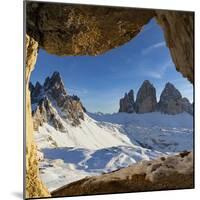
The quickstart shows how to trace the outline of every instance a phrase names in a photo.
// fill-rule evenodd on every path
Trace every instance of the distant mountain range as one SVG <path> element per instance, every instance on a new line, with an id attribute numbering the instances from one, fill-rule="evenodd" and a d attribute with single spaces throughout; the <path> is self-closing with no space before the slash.
<path id="1" fill-rule="evenodd" d="M 157 104 L 155 96 L 156 90 L 148 80 L 144 82 L 137 95 L 136 101 L 134 101 L 134 95 L 132 89 L 120 102 L 120 112 L 114 114 L 92 113 L 87 112 L 78 96 L 70 96 L 67 92 L 60 75 L 58 72 L 54 72 L 51 77 L 47 77 L 43 85 L 38 82 L 34 85 L 30 83 L 33 123 L 35 132 L 34 136 L 38 149 L 38 157 L 40 160 L 40 175 L 50 192 L 64 185 L 88 176 L 98 175 L 103 173 L 107 173 L 133 164 L 143 160 L 149 160 L 186 150 L 191 151 L 193 147 L 193 116 L 182 108 L 184 100 L 174 86 L 168 83 L 161 95 L 160 101 Z M 173 110 L 175 101 L 179 104 L 175 106 L 175 112 L 168 112 Z"/>
<path id="2" fill-rule="evenodd" d="M 161 94 L 159 102 L 157 102 L 156 95 L 156 90 L 154 86 L 147 80 L 145 80 L 139 90 L 137 94 L 136 101 L 134 101 L 134 92 L 135 91 L 131 90 L 127 93 L 125 93 L 124 97 L 120 99 L 120 105 L 119 112 L 134 113 L 138 113 L 159 112 L 167 114 L 172 114 L 172 115 L 184 112 L 188 112 L 189 114 L 193 115 L 193 104 L 191 104 L 187 98 L 183 98 L 180 92 L 180 91 L 177 90 L 173 84 L 169 83 L 166 84 L 164 89 Z"/>

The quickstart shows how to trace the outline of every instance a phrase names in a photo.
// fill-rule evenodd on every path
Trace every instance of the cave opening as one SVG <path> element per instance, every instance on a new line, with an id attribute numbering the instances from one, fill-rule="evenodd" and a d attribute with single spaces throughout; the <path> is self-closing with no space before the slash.
<path id="1" fill-rule="evenodd" d="M 159 82 L 155 83 L 160 87 L 159 79 L 167 74 L 174 82 L 173 71 L 175 68 L 179 71 L 193 83 L 193 13 L 184 12 L 181 16 L 175 11 L 161 11 L 137 9 L 131 13 L 129 9 L 120 10 L 111 8 L 107 9 L 101 8 L 89 7 L 86 11 L 82 12 L 82 7 L 74 6 L 74 9 L 70 9 L 70 20 L 63 24 L 62 18 L 68 19 L 68 6 L 59 4 L 52 5 L 30 2 L 28 9 L 27 22 L 28 26 L 26 40 L 26 94 L 26 197 L 49 197 L 51 190 L 47 189 L 41 181 L 36 155 L 37 151 L 33 133 L 34 129 L 31 114 L 31 102 L 29 88 L 30 88 L 29 79 L 31 74 L 31 80 L 34 84 L 39 79 L 40 83 L 44 83 L 44 77 L 49 76 L 55 71 L 59 71 L 67 88 L 81 80 L 82 76 L 88 75 L 86 69 L 74 69 L 78 63 L 70 63 L 61 70 L 62 59 L 72 59 L 70 55 L 76 55 L 76 60 L 81 55 L 98 55 L 104 52 L 108 52 L 90 59 L 97 59 L 102 56 L 106 56 L 124 47 L 130 50 L 132 42 L 142 36 L 138 33 L 143 25 L 155 16 L 160 25 L 163 29 L 165 34 L 165 39 L 154 41 L 145 46 L 147 48 L 135 53 L 140 53 L 146 57 L 153 52 L 151 50 L 157 50 L 157 56 L 152 57 L 150 64 L 149 71 L 144 67 L 143 71 L 148 71 L 148 77 L 142 77 L 147 80 L 150 76 Z M 100 68 L 103 64 L 107 64 L 106 60 L 100 65 L 94 62 L 90 67 L 99 74 L 89 74 L 89 78 L 96 77 L 93 81 L 88 83 L 88 85 L 103 86 L 109 90 L 106 92 L 99 87 L 94 88 L 101 94 L 110 94 L 104 100 L 115 98 L 115 106 L 113 107 L 108 104 L 102 110 L 105 112 L 110 109 L 110 113 L 114 112 L 118 109 L 116 100 L 123 96 L 124 93 L 130 89 L 138 90 L 138 87 L 134 85 L 128 77 L 133 76 L 138 72 L 130 71 L 139 63 L 131 63 L 134 61 L 127 58 L 125 62 L 130 64 L 131 69 L 127 66 L 125 71 L 123 67 L 116 72 L 117 67 L 111 68 L 109 72 L 118 74 L 115 84 L 117 88 L 117 94 L 111 93 L 108 86 L 113 86 L 114 81 L 110 82 L 110 73 L 106 81 L 104 75 L 104 79 L 98 83 L 98 78 L 101 79 L 102 75 L 108 74 L 108 66 Z M 78 93 L 86 106 L 92 104 L 84 99 L 84 95 L 88 94 L 88 90 L 79 86 L 74 88 L 69 88 L 70 94 L 69 102 L 80 108 L 78 104 L 73 103 L 79 99 L 72 95 Z M 164 51 L 168 51 L 169 63 L 156 64 L 160 58 L 158 54 L 162 52 L 162 49 L 165 45 L 165 40 L 171 54 L 170 56 L 167 47 Z M 60 61 L 52 67 L 59 67 L 60 69 L 54 69 L 50 67 L 46 67 L 46 63 L 40 63 L 44 56 L 51 66 L 54 62 L 51 55 L 50 57 L 43 49 L 54 55 L 69 55 L 64 58 L 52 56 Z M 63 132 L 62 122 L 55 121 L 57 115 L 53 114 L 50 122 Z M 51 107 L 47 99 L 42 103 L 40 108 L 45 107 L 52 111 Z M 76 19 L 80 20 L 85 26 L 76 27 L 69 25 L 77 22 Z M 123 82 L 125 79 L 130 81 L 119 90 L 117 83 Z M 189 175 L 187 187 L 193 187 L 192 176 Z M 65 31 L 66 25 L 71 29 L 77 29 L 72 38 L 70 38 L 73 31 Z M 71 66 L 72 74 L 69 78 L 65 73 L 69 68 L 67 66 Z M 191 91 L 191 86 L 181 77 L 183 82 L 179 85 L 186 84 L 184 88 L 188 87 Z M 52 137 L 48 137 L 48 141 L 54 146 L 58 145 L 52 139 Z M 71 111 L 70 116 L 75 118 L 74 124 L 78 124 L 77 119 Z M 102 102 L 102 100 L 96 93 L 91 95 Z M 140 34 L 150 31 L 151 28 L 144 29 Z M 53 11 L 59 12 L 60 16 L 52 15 Z M 74 80 L 73 84 L 66 82 L 70 78 Z M 80 62 L 87 58 L 90 56 L 82 56 Z M 72 157 L 78 153 L 70 150 Z M 114 65 L 121 64 L 116 58 Z M 147 144 L 140 144 L 146 148 L 151 147 Z M 174 186 L 170 181 L 168 187 L 174 188 Z M 192 95 L 186 94 L 189 99 L 193 99 Z M 168 71 L 169 66 L 173 66 L 171 72 Z M 95 112 L 99 111 L 91 108 L 90 111 Z M 38 47 L 40 48 L 38 58 L 37 55 Z M 59 196 L 59 192 L 51 195 Z M 157 184 L 153 189 L 160 188 Z M 121 47 L 117 47 L 127 42 L 129 42 Z M 152 19 L 149 23 L 156 23 Z M 141 84 L 141 79 L 136 82 Z M 109 19 L 105 22 L 105 16 Z M 180 31 L 174 31 L 177 27 Z M 171 61 L 171 55 L 175 64 Z M 145 67 L 149 63 L 143 63 Z M 74 72 L 80 72 L 80 74 L 74 74 Z M 184 187 L 180 183 L 177 186 Z M 45 71 L 38 71 L 39 68 Z M 175 78 L 179 79 L 180 74 Z M 66 40 L 67 36 L 71 40 Z M 37 59 L 36 68 L 34 66 Z M 98 150 L 95 155 L 99 155 Z M 73 165 L 70 165 L 71 169 L 73 169 Z M 92 15 L 95 17 L 87 18 Z M 181 36 L 186 38 L 184 41 Z M 151 185 L 147 188 L 152 189 Z M 112 26 L 106 26 L 107 23 Z M 139 69 L 142 69 L 142 63 Z M 118 19 L 121 15 L 121 20 Z M 54 73 L 55 78 L 57 73 Z M 34 88 L 37 85 L 33 84 Z M 169 81 L 167 77 L 164 78 Z M 139 75 L 138 73 L 135 80 Z M 164 132 L 165 130 L 159 129 Z M 58 103 L 62 104 L 62 101 Z M 47 148 L 47 154 L 49 153 Z M 79 151 L 79 155 L 82 155 Z"/>

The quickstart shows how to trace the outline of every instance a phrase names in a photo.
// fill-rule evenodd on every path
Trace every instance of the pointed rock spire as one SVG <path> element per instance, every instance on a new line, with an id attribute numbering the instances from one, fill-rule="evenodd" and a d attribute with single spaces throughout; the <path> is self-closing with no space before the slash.
<path id="1" fill-rule="evenodd" d="M 182 105 L 182 96 L 180 92 L 176 89 L 174 85 L 168 82 L 165 86 L 165 87 L 161 94 L 159 103 L 158 104 L 158 108 L 160 112 L 168 114 L 177 114 L 183 112 Z"/>
<path id="2" fill-rule="evenodd" d="M 134 94 L 133 90 L 130 90 L 128 94 L 126 93 L 125 92 L 124 98 L 120 99 L 120 107 L 119 112 L 120 112 L 134 113 L 135 112 L 134 103 Z"/>
<path id="3" fill-rule="evenodd" d="M 156 95 L 156 90 L 154 86 L 147 80 L 145 80 L 139 90 L 137 94 L 136 102 L 135 109 L 136 107 L 136 112 L 139 113 L 154 112 L 156 109 L 157 102 Z"/>
<path id="4" fill-rule="evenodd" d="M 33 94 L 38 94 L 36 95 L 31 95 L 31 99 L 33 111 L 34 123 L 35 124 L 34 128 L 37 129 L 42 123 L 43 122 L 50 122 L 56 129 L 63 130 L 62 124 L 60 118 L 67 120 L 74 126 L 80 125 L 81 121 L 79 120 L 84 120 L 84 113 L 86 110 L 83 106 L 81 102 L 79 97 L 75 95 L 71 96 L 67 95 L 64 85 L 59 72 L 54 72 L 51 77 L 46 78 L 43 87 L 38 81 L 36 84 L 33 91 L 34 91 Z"/>
<path id="5" fill-rule="evenodd" d="M 48 77 L 45 79 L 44 86 L 45 91 L 57 102 L 58 106 L 63 106 L 64 102 L 65 102 L 65 98 L 67 95 L 67 93 L 65 89 L 64 84 L 62 80 L 59 72 L 54 72 L 51 77 L 51 78 Z"/>
<path id="6" fill-rule="evenodd" d="M 65 88 L 64 89 L 64 84 L 62 80 L 59 72 L 54 72 L 51 77 L 52 78 L 48 77 L 46 78 L 44 84 L 45 91 L 46 89 L 47 91 L 50 87 L 51 89 L 53 88 L 58 89 L 61 91 L 59 92 L 66 93 L 67 95 Z"/>

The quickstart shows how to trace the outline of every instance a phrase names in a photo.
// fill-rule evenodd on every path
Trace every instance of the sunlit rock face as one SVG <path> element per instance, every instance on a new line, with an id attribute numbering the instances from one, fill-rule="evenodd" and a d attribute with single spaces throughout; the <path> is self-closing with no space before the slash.
<path id="1" fill-rule="evenodd" d="M 27 8 L 27 21 L 28 33 L 34 35 L 38 35 L 40 39 L 40 46 L 50 53 L 58 55 L 97 55 L 119 46 L 129 41 L 140 32 L 143 26 L 149 22 L 149 21 L 155 14 L 154 10 L 139 9 L 123 8 L 100 6 L 87 6 L 81 5 L 59 4 L 37 3 L 29 2 Z"/>
<path id="2" fill-rule="evenodd" d="M 39 174 L 38 162 L 37 155 L 37 151 L 35 143 L 33 139 L 33 122 L 31 114 L 31 105 L 30 92 L 29 88 L 33 89 L 29 83 L 30 76 L 35 64 L 37 58 L 38 46 L 38 42 L 33 38 L 27 35 L 26 36 L 26 58 L 25 79 L 25 87 L 26 95 L 25 93 L 26 99 L 26 151 L 26 191 L 25 196 L 26 198 L 37 197 L 46 197 L 50 196 L 50 195 L 47 189 L 43 184 L 40 179 Z"/>
<path id="3" fill-rule="evenodd" d="M 139 90 L 137 94 L 136 103 L 135 108 L 136 106 L 136 111 L 137 113 L 141 113 L 154 112 L 156 109 L 157 102 L 156 97 L 156 90 L 154 86 L 147 80 L 145 80 Z"/>

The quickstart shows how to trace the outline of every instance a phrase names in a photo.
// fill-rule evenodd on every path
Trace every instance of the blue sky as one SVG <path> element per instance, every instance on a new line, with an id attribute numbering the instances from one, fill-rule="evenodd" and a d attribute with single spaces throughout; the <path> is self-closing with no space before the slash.
<path id="1" fill-rule="evenodd" d="M 119 106 L 119 99 L 125 95 L 123 94 L 133 88 L 135 97 L 139 88 L 144 80 L 149 80 L 156 87 L 157 97 L 159 101 L 160 94 L 167 82 L 171 82 L 179 89 L 183 96 L 188 98 L 193 103 L 193 87 L 191 83 L 178 72 L 175 69 L 174 65 L 170 56 L 170 52 L 166 46 L 163 33 L 161 29 L 154 20 L 151 20 L 135 38 L 129 42 L 117 48 L 111 50 L 99 56 L 69 56 L 61 57 L 48 54 L 44 50 L 40 50 L 35 68 L 31 76 L 31 80 L 34 84 L 37 80 L 42 83 L 47 76 L 51 76 L 54 71 L 59 71 L 63 80 L 67 91 L 70 95 L 74 94 L 78 95 L 88 111 L 92 112 L 96 112 L 100 111 L 106 113 L 118 112 Z"/>

